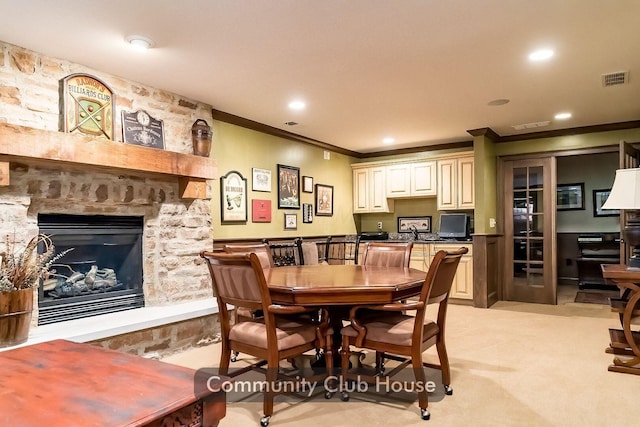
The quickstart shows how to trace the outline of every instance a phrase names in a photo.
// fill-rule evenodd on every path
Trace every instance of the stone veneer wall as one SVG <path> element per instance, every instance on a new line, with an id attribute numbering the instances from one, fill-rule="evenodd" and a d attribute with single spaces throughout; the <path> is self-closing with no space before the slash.
<path id="1" fill-rule="evenodd" d="M 152 178 L 130 174 L 117 175 L 96 170 L 67 170 L 59 164 L 42 165 L 20 164 L 12 161 L 11 184 L 7 187 L 0 187 L 0 236 L 14 235 L 18 242 L 25 242 L 37 233 L 37 213 L 101 214 L 108 215 L 144 215 L 144 289 L 146 305 L 155 306 L 211 297 L 211 287 L 207 269 L 198 256 L 198 251 L 212 248 L 211 200 L 179 200 L 177 179 Z M 195 120 L 203 119 L 212 124 L 211 106 L 63 60 L 52 58 L 0 41 L 0 121 L 34 128 L 58 131 L 60 119 L 59 81 L 71 73 L 88 73 L 104 81 L 115 93 L 116 139 L 122 140 L 121 111 L 145 110 L 153 117 L 164 121 L 165 150 L 192 154 L 190 129 Z M 214 319 L 208 319 L 209 327 L 204 327 L 197 322 L 188 321 L 184 328 L 173 326 L 164 331 L 139 332 L 130 337 L 115 337 L 108 347 L 121 347 L 140 354 L 140 348 L 156 350 L 163 345 L 208 340 L 215 334 Z M 139 339 L 145 343 L 135 350 L 132 342 Z M 0 251 L 4 250 L 3 237 L 0 241 Z"/>

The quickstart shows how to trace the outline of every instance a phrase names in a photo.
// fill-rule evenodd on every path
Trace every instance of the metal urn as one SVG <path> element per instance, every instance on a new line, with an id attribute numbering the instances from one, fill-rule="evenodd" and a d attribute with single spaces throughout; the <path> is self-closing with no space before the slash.
<path id="1" fill-rule="evenodd" d="M 195 155 L 204 156 L 206 157 L 210 155 L 212 136 L 212 132 L 210 127 L 205 120 L 199 119 L 194 122 L 192 126 L 192 134 L 193 150 Z"/>

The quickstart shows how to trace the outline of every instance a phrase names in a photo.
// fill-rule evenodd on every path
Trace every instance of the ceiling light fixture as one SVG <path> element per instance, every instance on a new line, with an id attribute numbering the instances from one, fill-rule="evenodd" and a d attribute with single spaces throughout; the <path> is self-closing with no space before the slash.
<path id="1" fill-rule="evenodd" d="M 392 144 L 396 141 L 395 140 L 393 137 L 385 137 L 382 142 L 387 145 Z"/>
<path id="2" fill-rule="evenodd" d="M 298 100 L 297 100 L 290 102 L 288 105 L 289 109 L 293 110 L 298 111 L 304 110 L 306 107 L 306 105 L 304 101 Z"/>
<path id="3" fill-rule="evenodd" d="M 126 40 L 131 46 L 140 50 L 147 50 L 153 47 L 155 44 L 152 39 L 144 36 L 136 35 L 131 35 L 126 37 Z"/>
<path id="4" fill-rule="evenodd" d="M 572 114 L 568 112 L 562 112 L 564 113 L 559 113 L 554 116 L 555 119 L 559 120 L 563 120 L 568 119 L 572 117 Z"/>
<path id="5" fill-rule="evenodd" d="M 532 61 L 542 61 L 550 59 L 554 54 L 553 50 L 549 49 L 541 49 L 531 53 L 528 58 Z"/>

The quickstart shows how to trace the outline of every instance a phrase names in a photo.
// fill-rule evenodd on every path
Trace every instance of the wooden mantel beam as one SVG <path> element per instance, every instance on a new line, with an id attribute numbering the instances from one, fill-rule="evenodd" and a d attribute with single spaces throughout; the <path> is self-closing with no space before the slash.
<path id="1" fill-rule="evenodd" d="M 178 177 L 182 188 L 193 188 L 192 182 L 197 184 L 197 194 L 201 195 L 204 181 L 217 178 L 217 165 L 215 160 L 205 157 L 157 149 L 59 132 L 36 129 L 12 124 L 0 123 L 0 163 L 14 161 L 45 163 L 61 163 L 82 166 L 94 166 L 103 170 L 110 170 L 116 173 L 127 172 L 133 174 L 158 174 Z M 9 185 L 8 171 L 0 168 L 0 185 Z"/>

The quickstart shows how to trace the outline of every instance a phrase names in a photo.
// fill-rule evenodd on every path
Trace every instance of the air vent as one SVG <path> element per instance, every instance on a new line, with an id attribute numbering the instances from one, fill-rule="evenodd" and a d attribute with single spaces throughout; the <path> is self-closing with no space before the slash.
<path id="1" fill-rule="evenodd" d="M 603 87 L 607 87 L 617 85 L 628 83 L 629 79 L 629 71 L 620 71 L 622 72 L 617 72 L 605 74 L 602 75 L 602 83 Z"/>
<path id="2" fill-rule="evenodd" d="M 515 125 L 511 126 L 516 130 L 522 130 L 535 128 L 548 126 L 550 123 L 550 121 L 541 121 L 543 122 L 538 122 L 530 123 Z"/>
<path id="3" fill-rule="evenodd" d="M 298 123 L 294 121 L 287 121 L 289 122 L 285 122 L 284 124 L 290 126 L 294 126 L 298 125 Z"/>

